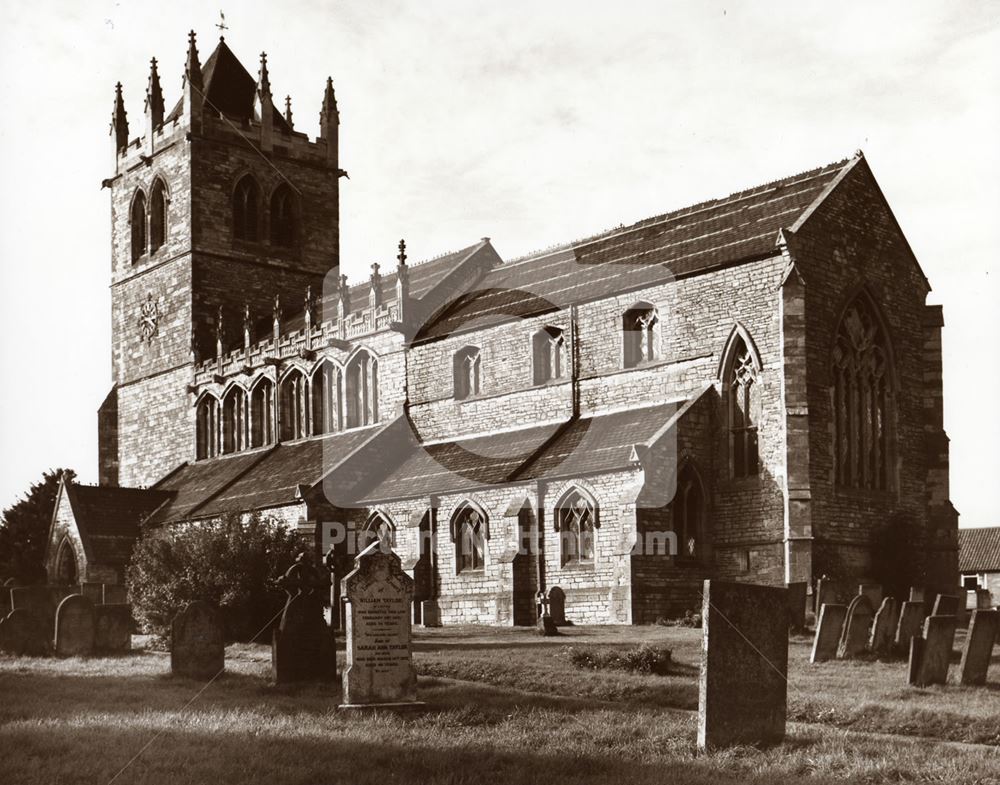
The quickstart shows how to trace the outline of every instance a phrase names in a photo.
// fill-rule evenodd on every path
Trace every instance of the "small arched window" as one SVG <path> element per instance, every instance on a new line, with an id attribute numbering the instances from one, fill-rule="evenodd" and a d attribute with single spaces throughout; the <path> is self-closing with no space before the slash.
<path id="1" fill-rule="evenodd" d="M 451 527 L 456 556 L 456 573 L 484 570 L 485 558 L 488 521 L 484 515 L 478 508 L 466 503 L 459 507 L 453 515 Z"/>
<path id="2" fill-rule="evenodd" d="M 251 402 L 250 407 L 250 447 L 260 447 L 274 442 L 274 383 L 269 379 L 263 377 L 253 388 L 250 395 Z"/>
<path id="3" fill-rule="evenodd" d="M 253 177 L 248 174 L 239 180 L 233 194 L 233 234 L 236 239 L 245 241 L 254 242 L 259 239 L 259 188 Z"/>
<path id="4" fill-rule="evenodd" d="M 466 346 L 454 354 L 453 363 L 454 399 L 460 400 L 480 394 L 481 368 L 481 357 L 480 350 L 473 346 Z"/>
<path id="5" fill-rule="evenodd" d="M 625 368 L 631 368 L 657 359 L 659 352 L 658 342 L 659 322 L 656 309 L 648 303 L 638 303 L 624 313 L 622 320 L 623 350 L 623 363 Z"/>
<path id="6" fill-rule="evenodd" d="M 550 381 L 563 378 L 566 372 L 565 343 L 563 331 L 554 327 L 545 327 L 533 335 L 532 339 L 533 359 L 533 384 L 543 384 Z"/>
<path id="7" fill-rule="evenodd" d="M 222 453 L 227 454 L 247 449 L 247 428 L 246 393 L 241 387 L 233 386 L 224 396 L 222 404 Z"/>
<path id="8" fill-rule="evenodd" d="M 704 510 L 705 500 L 701 480 L 693 466 L 688 462 L 682 469 L 678 477 L 672 509 L 673 527 L 676 540 L 677 556 L 682 559 L 698 560 L 702 554 L 704 535 Z"/>
<path id="9" fill-rule="evenodd" d="M 204 395 L 196 407 L 196 459 L 203 459 L 215 457 L 218 453 L 219 441 L 219 429 L 218 425 L 219 405 L 218 399 L 211 395 Z"/>
<path id="10" fill-rule="evenodd" d="M 575 488 L 563 496 L 556 508 L 556 525 L 560 539 L 561 565 L 587 564 L 594 562 L 594 534 L 597 523 L 596 506 L 590 497 Z"/>
<path id="11" fill-rule="evenodd" d="M 331 433 L 342 428 L 341 413 L 339 404 L 341 375 L 339 369 L 327 359 L 313 372 L 311 384 L 311 418 L 314 436 Z"/>
<path id="12" fill-rule="evenodd" d="M 358 550 L 362 550 L 374 541 L 380 542 L 383 548 L 395 548 L 396 538 L 395 528 L 390 520 L 381 513 L 375 513 L 370 517 L 360 535 Z"/>
<path id="13" fill-rule="evenodd" d="M 360 351 L 353 356 L 346 369 L 347 428 L 365 426 L 379 421 L 378 399 L 378 360 L 366 351 Z"/>
<path id="14" fill-rule="evenodd" d="M 62 585 L 72 585 L 79 583 L 79 573 L 75 550 L 72 544 L 68 538 L 64 538 L 59 547 L 56 563 L 56 582 Z"/>
<path id="15" fill-rule="evenodd" d="M 758 438 L 758 425 L 760 405 L 759 374 L 760 369 L 754 353 L 742 334 L 736 333 L 733 337 L 725 380 L 731 468 L 733 478 L 741 478 L 756 475 L 759 469 Z"/>
<path id="16" fill-rule="evenodd" d="M 844 313 L 837 331 L 833 352 L 833 390 L 835 481 L 838 486 L 878 490 L 891 488 L 893 386 L 890 360 L 891 354 L 887 336 L 873 304 L 864 294 L 854 300 Z"/>
<path id="17" fill-rule="evenodd" d="M 283 183 L 272 194 L 270 205 L 270 241 L 273 246 L 285 248 L 290 248 L 295 245 L 296 235 L 296 205 L 294 195 L 290 187 Z"/>
<path id="18" fill-rule="evenodd" d="M 146 197 L 140 189 L 134 196 L 130 213 L 131 243 L 131 258 L 134 263 L 147 251 Z"/>
<path id="19" fill-rule="evenodd" d="M 280 439 L 284 441 L 302 438 L 308 434 L 308 413 L 306 382 L 306 377 L 299 369 L 292 369 L 281 381 L 279 387 L 279 427 Z"/>
<path id="20" fill-rule="evenodd" d="M 161 179 L 157 178 L 153 185 L 150 203 L 150 251 L 154 252 L 166 243 L 168 219 L 167 212 L 167 197 L 165 185 Z"/>

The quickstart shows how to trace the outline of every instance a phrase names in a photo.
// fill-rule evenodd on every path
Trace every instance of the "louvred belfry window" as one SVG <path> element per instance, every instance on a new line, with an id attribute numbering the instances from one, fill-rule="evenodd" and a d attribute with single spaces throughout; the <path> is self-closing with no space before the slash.
<path id="1" fill-rule="evenodd" d="M 166 243 L 167 231 L 167 204 L 166 189 L 162 180 L 157 179 L 153 185 L 150 208 L 150 251 L 154 252 Z"/>
<path id="2" fill-rule="evenodd" d="M 130 212 L 131 236 L 131 258 L 134 263 L 146 252 L 146 201 L 144 192 L 140 191 L 135 194 Z"/>
<path id="3" fill-rule="evenodd" d="M 865 296 L 859 296 L 846 310 L 837 332 L 833 353 L 834 461 L 836 485 L 844 487 L 885 491 L 891 487 L 892 421 L 893 394 L 887 338 L 871 304 Z"/>

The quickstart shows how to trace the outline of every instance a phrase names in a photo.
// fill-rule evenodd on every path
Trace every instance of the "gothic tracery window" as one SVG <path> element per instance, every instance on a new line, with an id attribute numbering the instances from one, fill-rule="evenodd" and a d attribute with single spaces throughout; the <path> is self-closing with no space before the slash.
<path id="1" fill-rule="evenodd" d="M 227 393 L 223 399 L 222 408 L 222 453 L 226 454 L 244 450 L 247 446 L 247 429 L 246 392 L 240 387 L 234 386 Z"/>
<path id="2" fill-rule="evenodd" d="M 887 337 L 871 303 L 864 297 L 858 297 L 845 312 L 837 332 L 833 352 L 834 463 L 836 484 L 843 487 L 883 490 L 891 487 L 890 462 L 892 450 L 891 432 L 892 382 Z"/>
<path id="3" fill-rule="evenodd" d="M 219 442 L 218 435 L 218 424 L 219 404 L 218 399 L 211 395 L 204 395 L 196 407 L 196 459 L 214 458 L 218 453 Z"/>
<path id="4" fill-rule="evenodd" d="M 295 243 L 296 220 L 294 195 L 290 187 L 286 184 L 281 184 L 272 195 L 270 205 L 270 241 L 272 245 L 284 248 L 291 248 Z"/>
<path id="5" fill-rule="evenodd" d="M 623 363 L 625 368 L 635 367 L 643 363 L 655 360 L 658 356 L 658 315 L 656 310 L 652 305 L 645 303 L 640 303 L 627 310 L 622 318 L 623 354 Z"/>
<path id="6" fill-rule="evenodd" d="M 395 529 L 392 523 L 382 513 L 375 513 L 368 521 L 362 531 L 358 548 L 359 552 L 373 542 L 378 541 L 383 548 L 390 548 L 395 546 Z"/>
<path id="7" fill-rule="evenodd" d="M 135 194 L 132 204 L 130 214 L 131 244 L 131 258 L 134 263 L 146 252 L 146 201 L 144 193 L 140 190 Z"/>
<path id="8" fill-rule="evenodd" d="M 533 359 L 533 384 L 543 384 L 549 381 L 563 378 L 566 372 L 565 349 L 565 342 L 562 330 L 554 327 L 545 327 L 533 335 L 532 339 Z"/>
<path id="9" fill-rule="evenodd" d="M 311 398 L 313 435 L 319 435 L 331 433 L 342 428 L 341 413 L 339 404 L 341 376 L 339 369 L 327 359 L 313 373 L 311 385 Z"/>
<path id="10" fill-rule="evenodd" d="M 556 524 L 560 540 L 561 565 L 582 564 L 592 563 L 594 559 L 594 534 L 596 523 L 596 507 L 591 499 L 578 490 L 568 492 L 560 501 L 556 510 Z"/>
<path id="11" fill-rule="evenodd" d="M 302 438 L 308 434 L 308 404 L 306 386 L 306 376 L 298 369 L 293 369 L 282 380 L 279 386 L 279 432 L 281 441 L 292 440 Z"/>
<path id="12" fill-rule="evenodd" d="M 758 439 L 758 417 L 760 392 L 758 383 L 759 371 L 754 355 L 742 336 L 737 336 L 732 349 L 726 382 L 730 449 L 730 461 L 733 477 L 739 478 L 757 475 L 759 468 Z"/>
<path id="13" fill-rule="evenodd" d="M 253 177 L 247 174 L 237 184 L 233 194 L 233 234 L 236 239 L 253 242 L 259 239 L 259 188 Z"/>
<path id="14" fill-rule="evenodd" d="M 167 230 L 167 204 L 166 189 L 162 180 L 158 179 L 154 182 L 151 194 L 150 205 L 150 251 L 154 252 L 166 242 Z"/>
<path id="15" fill-rule="evenodd" d="M 350 428 L 364 426 L 379 422 L 378 395 L 378 359 L 366 351 L 360 351 L 354 355 L 348 364 L 345 372 L 346 380 L 346 427 Z"/>
<path id="16" fill-rule="evenodd" d="M 456 559 L 456 572 L 459 573 L 484 569 L 485 564 L 485 543 L 487 535 L 487 523 L 484 515 L 476 508 L 468 504 L 464 504 L 455 512 L 452 522 L 452 534 L 455 547 Z"/>
<path id="17" fill-rule="evenodd" d="M 461 400 L 480 394 L 481 366 L 481 359 L 480 350 L 473 346 L 466 346 L 454 354 L 453 363 L 454 399 Z"/>
<path id="18" fill-rule="evenodd" d="M 250 395 L 250 446 L 256 448 L 272 443 L 274 439 L 274 384 L 270 379 L 262 378 L 253 388 Z"/>

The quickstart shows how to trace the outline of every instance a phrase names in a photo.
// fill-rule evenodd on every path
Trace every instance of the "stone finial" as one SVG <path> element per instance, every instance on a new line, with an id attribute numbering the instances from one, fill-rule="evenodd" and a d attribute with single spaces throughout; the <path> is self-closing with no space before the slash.
<path id="1" fill-rule="evenodd" d="M 248 352 L 252 342 L 252 332 L 251 311 L 248 303 L 244 303 L 243 320 L 244 342 L 244 348 Z"/>
<path id="2" fill-rule="evenodd" d="M 274 109 L 269 78 L 266 53 L 262 51 L 260 66 L 255 95 L 255 107 L 260 117 L 261 131 L 261 148 L 267 152 L 273 148 L 273 131 Z"/>
<path id="3" fill-rule="evenodd" d="M 280 337 L 280 329 L 282 317 L 282 311 L 280 299 L 280 295 L 276 294 L 274 298 L 273 309 L 273 339 L 276 346 Z"/>
<path id="4" fill-rule="evenodd" d="M 155 129 L 162 125 L 164 114 L 165 105 L 157 69 L 157 59 L 152 57 L 150 74 L 146 93 L 145 110 L 150 122 L 151 128 Z"/>
<path id="5" fill-rule="evenodd" d="M 398 263 L 397 268 L 396 291 L 396 297 L 397 321 L 404 324 L 408 305 L 409 291 L 408 268 L 406 264 L 406 244 L 404 239 L 401 239 L 398 246 L 399 252 L 397 256 Z"/>
<path id="6" fill-rule="evenodd" d="M 196 364 L 199 360 L 197 332 L 196 326 L 192 324 L 190 335 L 190 344 L 189 349 L 192 363 Z"/>
<path id="7" fill-rule="evenodd" d="M 284 118 L 290 129 L 294 129 L 293 119 L 293 115 L 291 105 L 291 99 L 290 95 L 286 95 L 285 101 L 285 105 Z"/>
<path id="8" fill-rule="evenodd" d="M 315 321 L 315 312 L 316 300 L 311 286 L 307 286 L 304 302 L 304 316 L 306 331 L 310 331 Z"/>
<path id="9" fill-rule="evenodd" d="M 339 124 L 339 114 L 332 77 L 328 77 L 325 88 L 323 101 L 320 114 L 321 128 L 322 130 L 325 121 L 331 121 L 335 124 Z M 325 132 L 320 134 L 325 137 Z"/>
<path id="10" fill-rule="evenodd" d="M 338 302 L 338 318 L 341 337 L 346 337 L 346 324 L 347 318 L 350 313 L 351 305 L 350 289 L 348 284 L 346 275 L 341 275 L 339 279 Z"/>
<path id="11" fill-rule="evenodd" d="M 398 251 L 397 258 L 400 267 L 405 266 L 407 257 L 406 252 L 406 244 L 405 239 L 400 239 L 398 246 Z"/>
<path id="12" fill-rule="evenodd" d="M 199 92 L 203 87 L 203 76 L 196 43 L 196 34 L 192 29 L 189 33 L 189 45 L 185 64 L 184 79 L 185 86 L 189 85 L 198 88 Z"/>
<path id="13" fill-rule="evenodd" d="M 328 164 L 332 167 L 337 168 L 339 173 L 338 159 L 339 153 L 338 148 L 339 142 L 338 137 L 339 113 L 331 76 L 327 78 L 320 116 L 320 131 L 319 138 L 326 140 L 327 148 L 326 156 Z"/>
<path id="14" fill-rule="evenodd" d="M 115 85 L 115 98 L 111 124 L 111 134 L 114 138 L 116 156 L 127 147 L 129 141 L 128 136 L 129 131 L 126 111 L 124 106 L 121 81 Z"/>
<path id="15" fill-rule="evenodd" d="M 225 332 L 224 334 L 223 307 L 219 306 L 217 314 L 216 331 L 216 358 L 221 360 L 223 353 Z"/>
<path id="16" fill-rule="evenodd" d="M 381 280 L 380 265 L 376 262 L 371 265 L 372 272 L 370 279 L 371 287 L 369 297 L 369 306 L 374 308 L 380 305 L 382 300 L 381 289 Z"/>

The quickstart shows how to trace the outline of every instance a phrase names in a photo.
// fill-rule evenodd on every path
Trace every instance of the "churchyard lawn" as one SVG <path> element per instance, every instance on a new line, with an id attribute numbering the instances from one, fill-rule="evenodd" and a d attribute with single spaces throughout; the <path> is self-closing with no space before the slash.
<path id="1" fill-rule="evenodd" d="M 270 649 L 259 645 L 233 645 L 226 650 L 226 674 L 197 695 L 203 684 L 169 677 L 169 654 L 145 648 L 123 657 L 50 659 L 0 656 L 0 783 L 107 783 L 125 766 L 115 783 L 408 783 L 658 783 L 756 783 L 897 782 L 1000 783 L 1000 657 L 994 658 L 986 688 L 907 688 L 904 663 L 846 662 L 808 664 L 810 639 L 794 637 L 789 652 L 789 724 L 786 742 L 767 751 L 744 747 L 703 755 L 695 750 L 699 630 L 658 627 L 571 627 L 560 638 L 542 638 L 532 631 L 473 628 L 415 630 L 415 661 L 426 711 L 407 715 L 338 713 L 339 687 L 303 685 L 275 687 L 270 684 Z M 569 662 L 569 646 L 632 646 L 644 642 L 673 649 L 674 672 L 667 676 L 580 670 Z"/>

